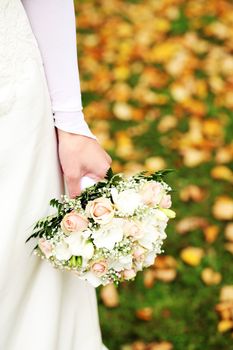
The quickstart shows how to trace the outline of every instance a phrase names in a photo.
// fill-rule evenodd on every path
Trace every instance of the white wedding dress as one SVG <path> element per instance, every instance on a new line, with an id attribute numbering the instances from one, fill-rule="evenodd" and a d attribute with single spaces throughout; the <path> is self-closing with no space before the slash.
<path id="1" fill-rule="evenodd" d="M 95 289 L 85 281 L 79 280 L 76 276 L 53 269 L 50 265 L 31 254 L 34 242 L 24 243 L 30 233 L 34 222 L 41 217 L 50 213 L 48 201 L 64 192 L 64 183 L 57 154 L 57 142 L 49 92 L 40 51 L 23 6 L 20 0 L 0 0 L 0 142 L 0 215 L 1 219 L 0 236 L 0 350 L 101 350 L 105 348 L 102 342 L 99 324 Z"/>

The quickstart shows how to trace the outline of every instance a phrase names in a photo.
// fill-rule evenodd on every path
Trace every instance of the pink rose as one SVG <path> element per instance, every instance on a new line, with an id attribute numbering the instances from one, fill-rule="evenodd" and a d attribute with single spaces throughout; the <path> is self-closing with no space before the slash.
<path id="1" fill-rule="evenodd" d="M 105 260 L 99 260 L 101 261 L 97 261 L 93 263 L 91 267 L 91 271 L 98 277 L 100 277 L 104 275 L 107 271 L 107 264 Z"/>
<path id="2" fill-rule="evenodd" d="M 38 245 L 40 249 L 47 259 L 52 256 L 52 244 L 51 246 L 50 242 L 43 238 L 40 238 L 38 241 Z"/>
<path id="3" fill-rule="evenodd" d="M 72 232 L 82 231 L 86 229 L 88 227 L 89 221 L 85 216 L 73 210 L 69 213 L 65 215 L 61 223 L 61 227 L 64 233 L 68 235 L 69 234 Z"/>
<path id="4" fill-rule="evenodd" d="M 166 209 L 170 208 L 172 204 L 171 200 L 171 196 L 169 194 L 165 194 L 162 198 L 162 199 L 159 204 L 160 206 L 161 207 Z"/>
<path id="5" fill-rule="evenodd" d="M 130 236 L 133 237 L 134 240 L 137 240 L 143 237 L 143 231 L 141 230 L 141 226 L 139 222 L 133 221 L 127 221 L 124 225 L 124 231 L 126 234 L 126 236 Z"/>
<path id="6" fill-rule="evenodd" d="M 136 258 L 134 259 L 140 262 L 142 262 L 144 260 L 145 256 L 145 249 L 143 247 L 139 246 L 137 247 L 136 247 L 133 253 L 133 257 Z"/>
<path id="7" fill-rule="evenodd" d="M 136 273 L 134 269 L 127 269 L 123 271 L 123 275 L 124 279 L 129 280 L 135 277 L 136 275 Z"/>
<path id="8" fill-rule="evenodd" d="M 164 193 L 164 189 L 161 183 L 154 181 L 150 181 L 146 183 L 145 183 L 140 190 L 141 197 L 144 204 L 151 206 L 158 205 L 160 202 Z"/>
<path id="9" fill-rule="evenodd" d="M 86 209 L 85 210 L 88 216 L 94 219 L 94 221 L 100 224 L 106 224 L 110 222 L 114 216 L 114 208 L 110 200 L 110 199 L 103 197 L 99 197 L 87 203 Z"/>

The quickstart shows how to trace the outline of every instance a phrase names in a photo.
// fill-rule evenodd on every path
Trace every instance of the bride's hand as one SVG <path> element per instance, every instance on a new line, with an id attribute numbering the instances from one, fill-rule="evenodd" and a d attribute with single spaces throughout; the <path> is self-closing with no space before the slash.
<path id="1" fill-rule="evenodd" d="M 84 175 L 90 177 L 96 181 L 103 179 L 112 162 L 111 158 L 100 145 L 97 141 L 91 138 L 77 134 L 66 132 L 60 129 L 57 129 L 58 141 L 58 152 L 61 166 L 67 186 L 70 198 L 73 198 L 81 193 L 80 182 L 81 179 Z"/>

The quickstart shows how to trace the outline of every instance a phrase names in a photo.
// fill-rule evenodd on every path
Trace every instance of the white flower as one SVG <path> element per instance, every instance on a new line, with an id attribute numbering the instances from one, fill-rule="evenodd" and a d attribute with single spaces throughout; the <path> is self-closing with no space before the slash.
<path id="1" fill-rule="evenodd" d="M 115 206 L 118 210 L 124 214 L 129 215 L 133 215 L 134 211 L 141 205 L 143 204 L 141 196 L 133 189 L 127 189 L 123 191 L 119 192 L 116 188 L 111 188 L 111 193 Z"/>
<path id="2" fill-rule="evenodd" d="M 62 241 L 56 244 L 54 252 L 57 259 L 61 261 L 64 260 L 69 260 L 71 258 L 72 254 L 67 243 Z"/>
<path id="3" fill-rule="evenodd" d="M 143 234 L 142 238 L 138 239 L 139 244 L 145 248 L 149 250 L 153 250 L 153 243 L 155 243 L 166 237 L 164 230 L 167 224 L 168 219 L 165 214 L 158 209 L 154 210 L 155 215 L 151 215 L 144 219 L 142 223 L 142 230 Z"/>
<path id="4" fill-rule="evenodd" d="M 70 236 L 66 238 L 65 237 L 65 242 L 68 244 L 71 254 L 75 256 L 81 256 L 85 259 L 91 259 L 94 253 L 94 247 L 92 243 L 87 241 L 82 235 L 80 232 L 76 232 Z"/>
<path id="5" fill-rule="evenodd" d="M 153 251 L 150 252 L 145 255 L 145 259 L 143 264 L 145 268 L 146 267 L 151 266 L 153 264 L 157 254 Z"/>
<path id="6" fill-rule="evenodd" d="M 153 210 L 152 219 L 153 221 L 155 226 L 161 231 L 164 231 L 167 225 L 168 221 L 169 220 L 167 215 L 162 211 L 164 210 L 159 209 L 155 209 Z"/>
<path id="7" fill-rule="evenodd" d="M 168 222 L 168 218 L 166 214 L 165 214 L 163 210 L 159 209 L 153 209 L 153 218 L 158 221 L 160 222 L 164 222 L 166 223 Z"/>
<path id="8" fill-rule="evenodd" d="M 108 268 L 112 268 L 116 271 L 121 271 L 125 269 L 127 269 L 127 270 L 132 268 L 132 255 L 128 255 L 126 256 L 122 256 L 118 258 L 120 259 L 114 260 L 110 260 L 108 266 L 110 267 Z"/>
<path id="9" fill-rule="evenodd" d="M 100 278 L 96 276 L 93 272 L 89 271 L 83 275 L 78 275 L 80 279 L 84 280 L 88 282 L 94 287 L 96 288 L 97 287 L 102 284 L 103 284 Z"/>
<path id="10" fill-rule="evenodd" d="M 95 244 L 97 248 L 106 248 L 110 250 L 114 248 L 115 243 L 120 242 L 123 238 L 124 231 L 123 230 L 123 220 L 119 218 L 113 218 L 111 222 L 110 223 L 103 226 L 99 229 L 93 232 L 92 235 Z"/>
<path id="11" fill-rule="evenodd" d="M 82 237 L 86 239 L 90 238 L 92 231 L 89 229 L 86 230 L 81 232 Z"/>
<path id="12" fill-rule="evenodd" d="M 138 240 L 139 244 L 143 247 L 150 250 L 153 249 L 153 242 L 156 242 L 160 235 L 159 231 L 157 229 L 153 224 L 149 223 L 145 223 L 143 226 L 143 229 L 142 229 L 144 233 L 143 237 Z"/>

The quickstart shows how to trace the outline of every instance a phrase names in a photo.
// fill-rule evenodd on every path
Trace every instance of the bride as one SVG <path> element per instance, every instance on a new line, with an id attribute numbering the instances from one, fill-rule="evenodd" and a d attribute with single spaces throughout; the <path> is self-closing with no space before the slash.
<path id="1" fill-rule="evenodd" d="M 72 275 L 55 269 L 31 254 L 33 243 L 25 245 L 25 241 L 31 231 L 33 223 L 43 216 L 49 214 L 49 200 L 62 194 L 66 189 L 71 199 L 80 193 L 80 179 L 85 175 L 97 181 L 103 178 L 111 163 L 111 158 L 101 147 L 96 137 L 89 128 L 83 116 L 81 98 L 76 46 L 75 18 L 73 0 L 0 0 L 0 187 L 1 242 L 0 251 L 0 350 L 104 350 L 99 323 L 95 290 L 92 286 Z"/>

